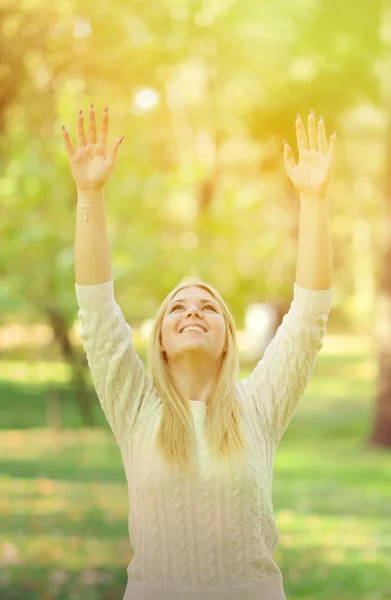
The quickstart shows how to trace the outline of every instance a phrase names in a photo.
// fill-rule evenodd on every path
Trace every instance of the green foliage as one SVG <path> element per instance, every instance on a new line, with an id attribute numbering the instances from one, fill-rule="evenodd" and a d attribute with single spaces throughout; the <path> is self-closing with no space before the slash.
<path id="1" fill-rule="evenodd" d="M 12 600 L 29 600 L 108 599 L 122 596 L 126 585 L 126 568 L 131 559 L 127 530 L 128 497 L 120 452 L 104 419 L 99 420 L 103 427 L 80 430 L 70 397 L 63 397 L 63 417 L 65 429 L 59 434 L 42 426 L 45 421 L 43 395 L 46 385 L 60 384 L 61 378 L 55 370 L 36 372 L 36 384 L 12 381 L 23 368 L 19 368 L 7 377 L 3 368 L 0 384 L 0 422 L 11 429 L 0 431 L 0 457 L 3 520 L 0 539 L 3 550 L 3 574 L 0 585 L 0 596 Z M 374 362 L 367 354 L 349 353 L 339 348 L 337 354 L 321 353 L 313 375 L 296 413 L 277 450 L 274 467 L 273 502 L 281 539 L 274 556 L 283 573 L 286 595 L 292 600 L 353 600 L 389 600 L 389 565 L 391 530 L 391 489 L 389 485 L 389 452 L 369 448 L 366 443 L 371 417 L 371 398 L 374 392 Z M 10 420 L 18 405 L 19 422 Z"/>
<path id="2" fill-rule="evenodd" d="M 4 132 L 0 188 L 3 209 L 0 236 L 8 252 L 0 254 L 0 271 L 6 284 L 0 287 L 1 319 L 47 320 L 50 307 L 55 307 L 70 327 L 77 311 L 74 289 L 74 236 L 76 195 L 61 134 L 61 125 L 65 122 L 75 143 L 76 113 L 94 101 L 99 116 L 107 103 L 110 110 L 109 146 L 115 137 L 126 134 L 119 153 L 117 170 L 107 187 L 108 214 L 116 295 L 131 323 L 153 316 L 167 292 L 185 276 L 194 273 L 219 288 L 240 323 L 246 303 L 264 300 L 271 296 L 291 297 L 296 262 L 298 205 L 285 174 L 282 157 L 282 137 L 294 144 L 294 120 L 298 111 L 304 115 L 312 108 L 324 116 L 329 134 L 337 124 L 343 130 L 343 113 L 358 96 L 381 104 L 382 92 L 374 65 L 385 51 L 386 41 L 380 37 L 380 25 L 387 16 L 378 0 L 367 10 L 352 0 L 338 5 L 313 0 L 265 2 L 215 0 L 204 5 L 192 1 L 174 2 L 99 2 L 41 3 L 36 0 L 1 13 L 0 21 L 7 51 L 4 88 L 14 92 L 4 97 L 0 119 Z M 354 269 L 345 269 L 355 258 L 345 258 L 355 222 L 351 217 L 351 201 L 342 182 L 350 189 L 355 168 L 347 159 L 337 174 L 339 185 L 332 216 L 335 270 L 345 296 L 352 293 Z M 152 88 L 158 96 L 158 104 L 148 110 L 136 102 L 138 91 Z M 367 216 L 375 222 L 379 214 L 372 197 Z M 377 146 L 381 149 L 382 137 L 379 132 Z"/>

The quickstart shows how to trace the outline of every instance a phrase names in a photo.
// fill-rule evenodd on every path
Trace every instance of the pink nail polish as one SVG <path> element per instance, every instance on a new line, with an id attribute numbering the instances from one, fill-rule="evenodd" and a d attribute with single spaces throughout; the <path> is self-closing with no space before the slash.
<path id="1" fill-rule="evenodd" d="M 91 104 L 90 108 L 94 108 L 94 103 L 91 103 Z"/>
<path id="2" fill-rule="evenodd" d="M 108 112 L 108 106 L 106 106 L 104 110 L 106 112 Z"/>
<path id="3" fill-rule="evenodd" d="M 82 108 L 79 112 L 79 115 L 82 114 Z"/>

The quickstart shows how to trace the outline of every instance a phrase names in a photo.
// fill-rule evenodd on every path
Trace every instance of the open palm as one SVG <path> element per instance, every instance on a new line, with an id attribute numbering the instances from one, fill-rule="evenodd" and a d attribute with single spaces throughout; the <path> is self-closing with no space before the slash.
<path id="1" fill-rule="evenodd" d="M 116 167 L 118 149 L 123 137 L 115 140 L 110 150 L 106 150 L 109 120 L 108 109 L 107 106 L 102 116 L 98 140 L 96 130 L 96 120 L 94 104 L 91 104 L 88 114 L 88 125 L 87 140 L 84 131 L 84 121 L 83 112 L 81 109 L 77 117 L 77 149 L 75 149 L 70 139 L 68 130 L 63 125 L 63 137 L 68 155 L 73 178 L 79 191 L 91 189 L 101 189 L 114 171 Z"/>
<path id="2" fill-rule="evenodd" d="M 299 153 L 299 162 L 296 164 L 291 147 L 284 141 L 284 160 L 287 173 L 293 184 L 301 195 L 310 195 L 323 196 L 326 194 L 330 179 L 334 158 L 336 143 L 336 132 L 331 136 L 329 148 L 328 147 L 323 119 L 321 116 L 317 129 L 313 111 L 311 111 L 308 120 L 308 141 L 302 121 L 299 115 L 296 120 L 296 125 L 297 141 Z"/>

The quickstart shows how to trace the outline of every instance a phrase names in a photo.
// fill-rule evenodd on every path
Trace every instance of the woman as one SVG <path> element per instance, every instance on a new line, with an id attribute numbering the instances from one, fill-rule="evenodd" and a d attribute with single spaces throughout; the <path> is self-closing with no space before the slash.
<path id="1" fill-rule="evenodd" d="M 78 194 L 75 251 L 75 290 L 79 307 L 80 332 L 97 395 L 121 452 L 128 485 L 130 509 L 128 521 L 130 540 L 134 555 L 127 569 L 128 580 L 124 600 L 285 600 L 282 573 L 272 557 L 279 540 L 272 504 L 272 473 L 275 450 L 292 417 L 312 373 L 323 342 L 332 296 L 331 273 L 331 248 L 326 194 L 335 150 L 335 132 L 328 150 L 323 119 L 316 125 L 313 110 L 308 119 L 309 142 L 299 115 L 296 121 L 299 161 L 296 166 L 290 146 L 284 141 L 284 159 L 288 175 L 300 194 L 300 231 L 294 299 L 275 336 L 249 378 L 238 382 L 239 364 L 234 322 L 230 311 L 216 289 L 203 282 L 182 283 L 169 293 L 158 311 L 150 341 L 148 375 L 132 344 L 132 332 L 114 298 L 105 214 L 105 184 L 115 168 L 120 139 L 116 140 L 107 155 L 108 109 L 104 111 L 97 142 L 94 105 L 90 106 L 86 141 L 81 110 L 77 122 L 77 151 L 73 146 L 65 127 L 63 136 Z"/>

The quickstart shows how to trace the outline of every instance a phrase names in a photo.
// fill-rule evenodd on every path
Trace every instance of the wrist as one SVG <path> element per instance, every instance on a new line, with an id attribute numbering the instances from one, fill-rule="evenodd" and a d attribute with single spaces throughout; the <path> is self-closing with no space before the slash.
<path id="1" fill-rule="evenodd" d="M 99 188 L 95 189 L 87 189 L 81 190 L 77 189 L 77 202 L 84 205 L 95 204 L 99 204 L 104 203 L 105 199 L 105 192 L 104 188 Z"/>
<path id="2" fill-rule="evenodd" d="M 300 201 L 303 202 L 308 202 L 313 203 L 317 201 L 321 202 L 325 202 L 327 198 L 326 197 L 326 193 L 321 193 L 323 194 L 317 193 L 300 193 Z"/>

